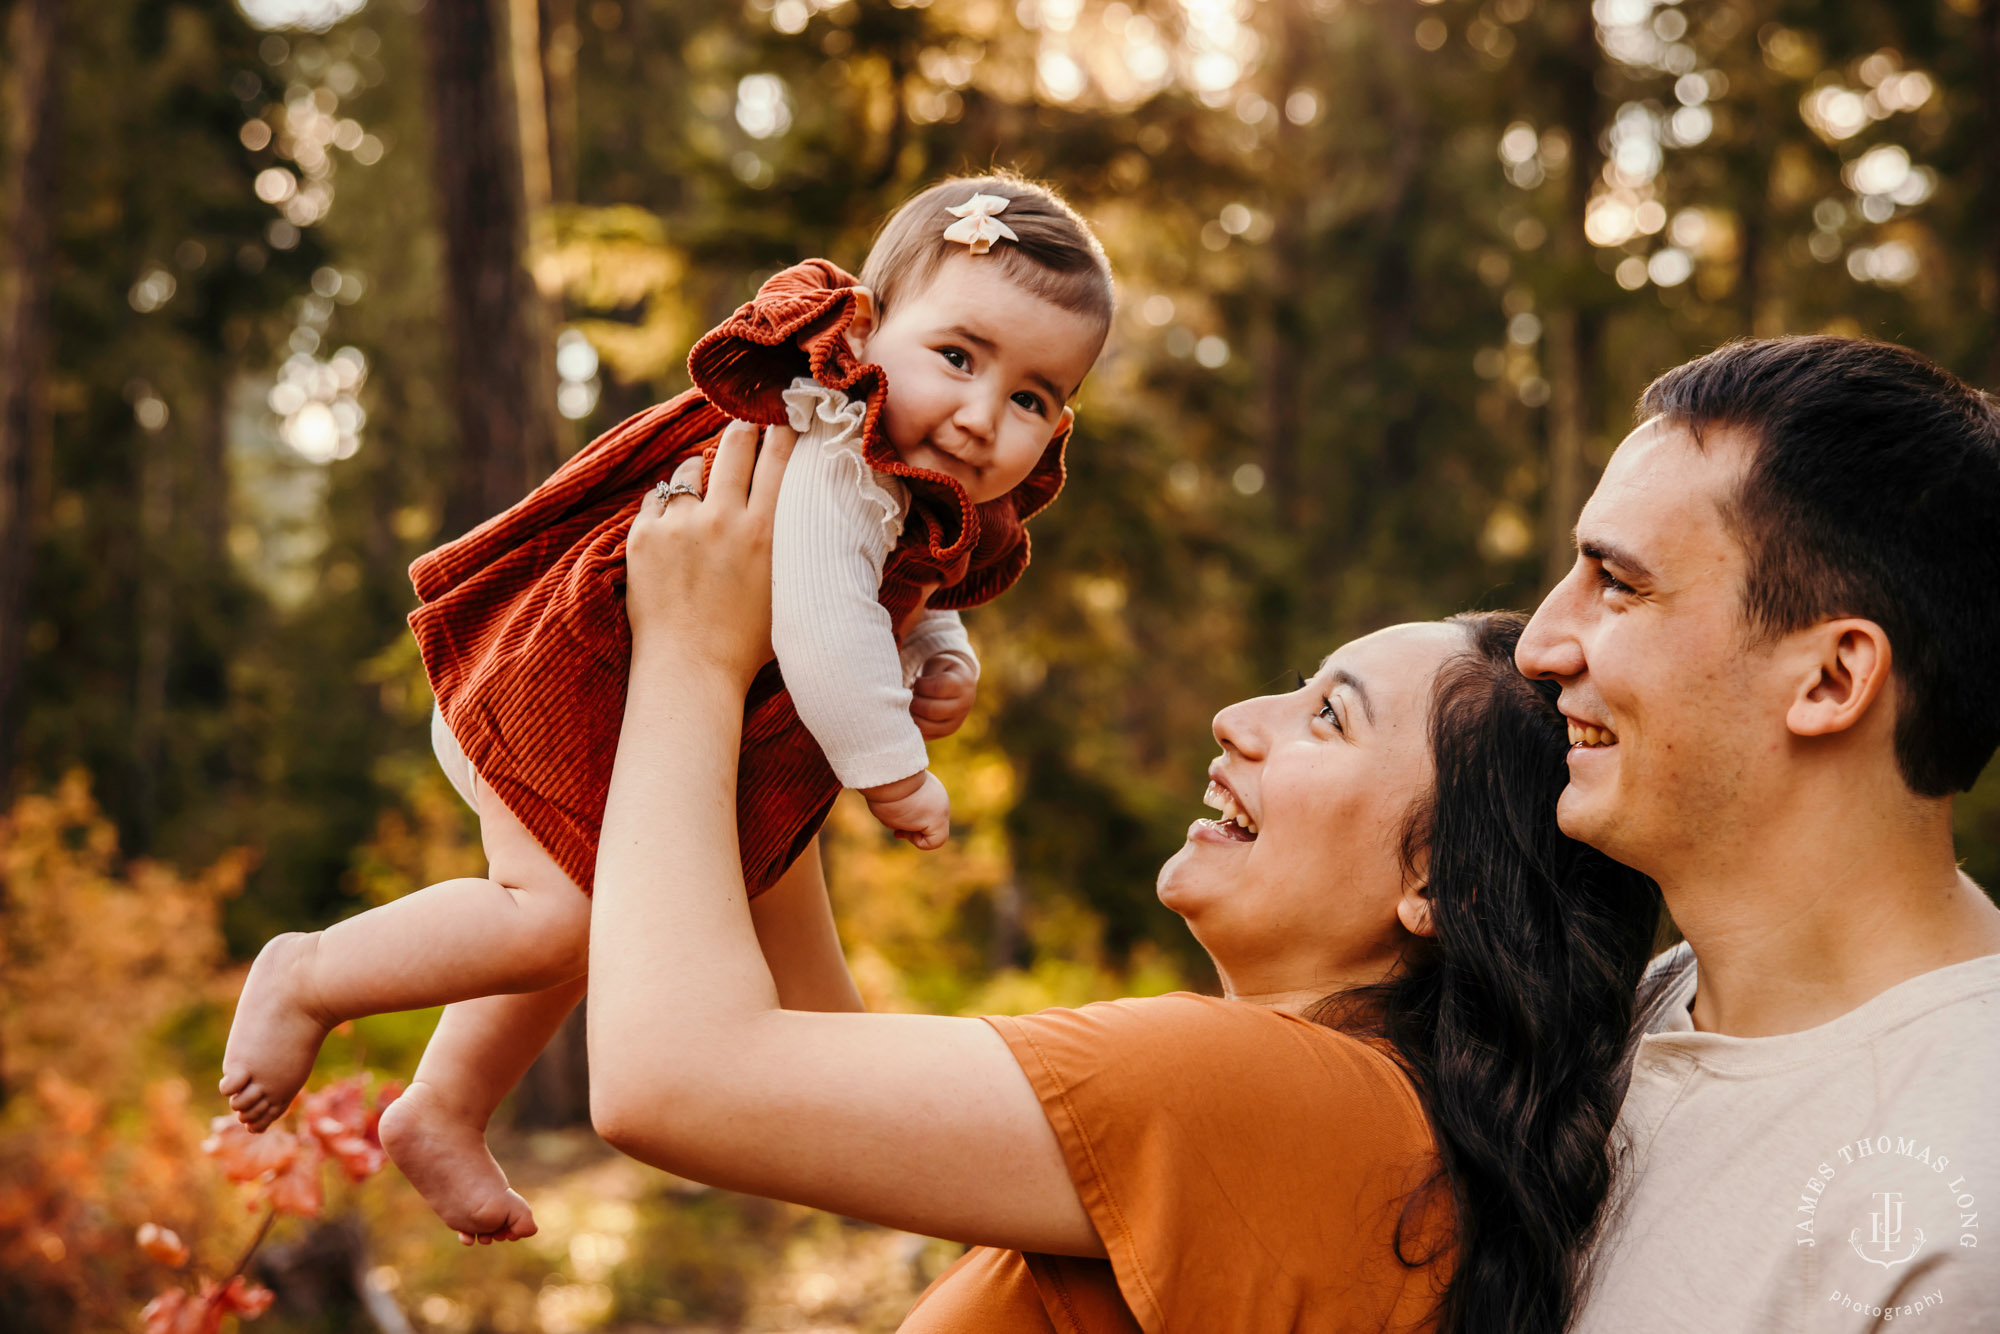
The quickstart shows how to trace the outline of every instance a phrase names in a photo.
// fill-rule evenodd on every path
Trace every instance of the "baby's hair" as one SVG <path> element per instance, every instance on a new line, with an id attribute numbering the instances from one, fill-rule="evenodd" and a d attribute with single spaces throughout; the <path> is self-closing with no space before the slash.
<path id="1" fill-rule="evenodd" d="M 947 257 L 970 254 L 966 244 L 944 238 L 944 231 L 958 219 L 947 210 L 979 194 L 999 196 L 1010 201 L 996 219 L 1011 228 L 1019 240 L 999 239 L 977 262 L 994 262 L 1010 281 L 1057 307 L 1092 317 L 1108 332 L 1115 306 L 1110 264 L 1088 223 L 1053 190 L 1009 171 L 949 178 L 922 191 L 901 205 L 880 230 L 862 268 L 859 281 L 872 291 L 884 315 L 899 301 L 924 290 Z"/>

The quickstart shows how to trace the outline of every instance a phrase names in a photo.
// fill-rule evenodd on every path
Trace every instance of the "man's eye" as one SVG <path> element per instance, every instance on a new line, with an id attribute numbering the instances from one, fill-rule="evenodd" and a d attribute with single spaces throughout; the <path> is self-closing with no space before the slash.
<path id="1" fill-rule="evenodd" d="M 1038 396 L 1026 391 L 1022 391 L 1014 395 L 1014 400 L 1017 404 L 1030 411 L 1042 416 L 1047 416 L 1046 406 Z"/>
<path id="2" fill-rule="evenodd" d="M 955 368 L 963 370 L 969 363 L 969 359 L 963 350 L 955 347 L 948 347 L 939 350 L 941 356 L 951 365 Z"/>
<path id="3" fill-rule="evenodd" d="M 1631 586 L 1620 580 L 1606 568 L 1599 566 L 1596 573 L 1600 585 L 1609 590 L 1622 594 L 1630 594 L 1634 591 Z"/>

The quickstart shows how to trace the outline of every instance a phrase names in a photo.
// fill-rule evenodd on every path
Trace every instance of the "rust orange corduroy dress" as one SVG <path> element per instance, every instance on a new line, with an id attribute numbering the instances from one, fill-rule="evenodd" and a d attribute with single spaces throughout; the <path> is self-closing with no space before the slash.
<path id="1" fill-rule="evenodd" d="M 786 422 L 782 391 L 803 374 L 866 403 L 863 456 L 874 469 L 901 478 L 912 498 L 902 537 L 887 559 L 879 600 L 899 627 L 933 584 L 929 607 L 956 610 L 990 601 L 1018 578 L 1030 559 L 1025 521 L 1053 501 L 1062 484 L 1066 431 L 1059 431 L 1029 477 L 1005 496 L 975 506 L 954 479 L 902 463 L 884 436 L 881 411 L 888 387 L 881 368 L 857 361 L 843 336 L 854 316 L 853 279 L 831 263 L 811 259 L 771 277 L 749 303 L 695 345 L 688 362 L 695 389 L 634 416 L 593 441 L 517 505 L 416 561 L 410 570 L 420 604 L 409 620 L 445 721 L 475 771 L 579 886 L 591 889 L 604 806 L 623 713 L 631 642 L 623 604 L 625 534 L 647 491 L 690 455 L 709 451 L 731 417 L 769 426 Z M 746 700 L 736 803 L 743 874 L 753 896 L 774 883 L 822 825 L 840 786 L 770 662 L 756 676 Z"/>

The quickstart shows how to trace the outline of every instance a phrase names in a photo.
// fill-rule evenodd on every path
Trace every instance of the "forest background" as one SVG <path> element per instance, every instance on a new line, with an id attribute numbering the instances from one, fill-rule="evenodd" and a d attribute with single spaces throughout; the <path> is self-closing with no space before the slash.
<path id="1" fill-rule="evenodd" d="M 857 267 L 884 213 L 938 175 L 1001 163 L 1054 181 L 1098 224 L 1119 276 L 1120 312 L 1107 354 L 1082 395 L 1066 493 L 1037 524 L 1033 566 L 1010 596 L 967 617 L 987 664 L 976 716 L 936 753 L 960 822 L 944 852 L 896 848 L 854 807 L 836 811 L 825 854 L 844 938 L 871 1005 L 950 1012 L 1013 1010 L 1211 982 L 1196 948 L 1152 896 L 1153 874 L 1198 806 L 1214 708 L 1284 681 L 1354 632 L 1471 607 L 1529 606 L 1567 564 L 1573 516 L 1652 375 L 1735 335 L 1828 330 L 1904 341 L 1988 388 L 2000 387 L 2000 0 L 238 0 L 11 0 L 5 33 L 0 266 L 0 787 L 12 812 L 0 826 L 0 1319 L 16 1331 L 130 1329 L 165 1275 L 132 1244 L 139 1223 L 172 1226 L 220 1274 L 254 1225 L 197 1149 L 242 962 L 274 931 L 313 927 L 480 863 L 473 826 L 428 755 L 428 693 L 407 631 L 409 560 L 512 501 L 593 433 L 685 387 L 686 347 L 779 267 L 812 254 Z M 643 1173 L 588 1136 L 579 1030 L 571 1027 L 522 1088 L 497 1139 L 545 1227 L 532 1243 L 461 1253 L 393 1173 L 276 1230 L 251 1271 L 277 1291 L 276 1330 L 889 1329 L 952 1248 Z M 434 1014 L 365 1021 L 330 1043 L 323 1069 L 407 1076 Z M 1960 849 L 1976 878 L 2000 885 L 2000 775 L 1960 803 Z"/>

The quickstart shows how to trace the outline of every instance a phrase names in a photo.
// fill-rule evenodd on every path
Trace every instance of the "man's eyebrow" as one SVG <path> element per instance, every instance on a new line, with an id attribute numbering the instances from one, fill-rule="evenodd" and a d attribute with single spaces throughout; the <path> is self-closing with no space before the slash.
<path id="1" fill-rule="evenodd" d="M 1646 564 L 1628 551 L 1612 543 L 1599 539 L 1587 539 L 1579 537 L 1577 547 L 1580 554 L 1601 564 L 1615 565 L 1627 573 L 1639 579 L 1652 579 L 1653 573 Z"/>
<path id="2" fill-rule="evenodd" d="M 1338 669 L 1331 676 L 1330 685 L 1335 687 L 1345 685 L 1351 688 L 1359 699 L 1370 724 L 1374 722 L 1371 700 L 1365 687 L 1358 677 L 1346 669 Z M 1326 664 L 1333 655 L 1329 654 L 1327 658 L 1322 660 L 1319 671 L 1324 671 Z"/>
<path id="3" fill-rule="evenodd" d="M 972 343 L 989 352 L 997 350 L 997 344 L 990 338 L 962 325 L 954 325 L 944 331 L 945 336 Z M 1027 377 L 1040 387 L 1060 406 L 1067 402 L 1069 397 L 1056 383 L 1043 373 L 1030 370 Z"/>

